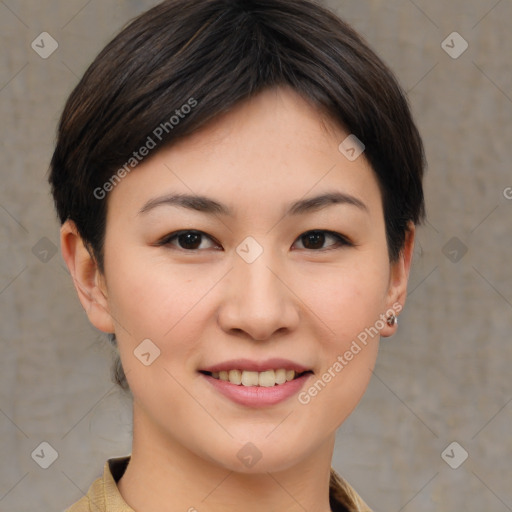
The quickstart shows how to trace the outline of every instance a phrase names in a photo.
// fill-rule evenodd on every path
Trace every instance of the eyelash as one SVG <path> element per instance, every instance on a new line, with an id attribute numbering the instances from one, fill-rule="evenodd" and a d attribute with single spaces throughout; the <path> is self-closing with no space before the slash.
<path id="1" fill-rule="evenodd" d="M 325 234 L 336 239 L 337 243 L 322 249 L 303 249 L 315 252 L 324 252 L 330 250 L 339 249 L 343 247 L 353 247 L 354 245 L 348 238 L 338 233 L 332 231 L 315 229 L 316 230 L 309 230 L 300 235 L 296 240 L 300 240 L 305 236 L 311 234 Z M 201 231 L 197 230 L 181 230 L 169 234 L 156 243 L 157 246 L 169 246 L 173 240 L 178 238 L 181 235 L 192 233 L 198 235 L 203 236 L 217 243 L 212 237 Z M 196 252 L 202 249 L 187 249 L 180 247 L 175 247 L 179 250 L 187 252 Z M 201 245 L 202 239 L 200 243 Z"/>

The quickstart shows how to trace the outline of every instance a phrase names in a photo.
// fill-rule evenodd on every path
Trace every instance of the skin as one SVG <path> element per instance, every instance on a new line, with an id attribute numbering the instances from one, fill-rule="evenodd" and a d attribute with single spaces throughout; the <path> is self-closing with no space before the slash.
<path id="1" fill-rule="evenodd" d="M 379 336 L 375 336 L 308 404 L 300 404 L 296 395 L 274 406 L 253 408 L 235 404 L 217 392 L 197 370 L 233 358 L 262 359 L 281 357 L 301 363 L 314 371 L 304 389 L 308 388 L 344 354 L 362 331 L 375 324 L 388 309 L 404 304 L 414 239 L 413 224 L 398 262 L 389 263 L 382 203 L 376 177 L 363 155 L 351 163 L 337 148 L 348 134 L 288 88 L 277 88 L 262 92 L 173 146 L 156 152 L 122 180 L 109 195 L 105 247 L 105 274 L 100 273 L 71 221 L 64 223 L 61 233 L 62 251 L 82 303 L 93 325 L 104 332 L 116 332 L 122 361 L 134 399 L 134 437 L 131 463 L 119 484 L 121 495 L 132 508 L 149 512 L 182 510 L 219 511 L 232 510 L 329 511 L 328 482 L 336 429 L 349 416 L 366 390 L 378 351 Z M 202 194 L 231 207 L 234 216 L 214 215 L 165 204 L 140 214 L 149 200 L 171 193 Z M 289 203 L 333 191 L 351 195 L 366 205 L 334 204 L 300 215 L 283 215 Z M 181 247 L 176 238 L 163 246 L 157 243 L 168 234 L 189 228 L 206 233 L 192 250 Z M 160 356 L 147 367 L 132 352 L 147 337 L 160 349 Z M 235 250 L 247 236 L 253 237 L 264 251 L 253 263 L 247 263 Z M 311 230 L 326 230 L 342 234 L 354 245 L 344 244 L 328 235 L 309 246 L 302 235 Z M 262 455 L 253 467 L 246 467 L 236 455 L 250 441 Z M 396 328 L 381 323 L 380 336 L 391 336 Z"/>

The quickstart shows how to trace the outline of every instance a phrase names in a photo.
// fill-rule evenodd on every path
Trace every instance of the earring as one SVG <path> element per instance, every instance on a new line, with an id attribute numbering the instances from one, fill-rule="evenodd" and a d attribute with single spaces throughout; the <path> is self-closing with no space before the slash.
<path id="1" fill-rule="evenodd" d="M 391 313 L 387 318 L 386 322 L 388 326 L 392 327 L 398 324 L 398 320 L 397 316 L 393 313 Z"/>

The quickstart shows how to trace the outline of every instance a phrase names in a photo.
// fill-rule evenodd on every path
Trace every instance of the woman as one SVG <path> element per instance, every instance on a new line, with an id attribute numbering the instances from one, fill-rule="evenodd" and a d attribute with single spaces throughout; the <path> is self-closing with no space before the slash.
<path id="1" fill-rule="evenodd" d="M 257 510 L 360 511 L 369 509 L 351 486 L 330 469 L 336 430 L 353 411 L 367 387 L 377 354 L 379 338 L 393 335 L 404 304 L 416 226 L 424 216 L 422 180 L 424 166 L 423 147 L 403 93 L 390 71 L 349 26 L 324 8 L 307 0 L 173 0 L 164 2 L 135 19 L 99 54 L 71 95 L 63 112 L 49 178 L 60 220 L 62 252 L 82 304 L 94 326 L 109 335 L 119 352 L 114 378 L 133 395 L 133 443 L 131 456 L 107 461 L 103 475 L 69 511 L 198 511 Z"/>

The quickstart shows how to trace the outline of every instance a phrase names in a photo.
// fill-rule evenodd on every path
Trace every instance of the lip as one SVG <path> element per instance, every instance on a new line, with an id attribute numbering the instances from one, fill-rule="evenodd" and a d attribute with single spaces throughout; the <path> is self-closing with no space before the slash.
<path id="1" fill-rule="evenodd" d="M 294 370 L 295 372 L 300 373 L 307 371 L 311 369 L 288 359 L 275 358 L 260 361 L 256 361 L 247 359 L 235 359 L 212 365 L 208 367 L 202 368 L 199 371 L 212 373 L 213 372 L 227 371 L 236 369 L 241 370 L 262 372 L 267 370 L 276 369 Z"/>
<path id="2" fill-rule="evenodd" d="M 247 386 L 232 384 L 231 382 L 213 378 L 212 376 L 202 373 L 202 377 L 219 392 L 226 397 L 236 403 L 248 407 L 263 407 L 275 405 L 297 394 L 312 374 L 313 373 L 306 373 L 292 380 L 282 384 L 271 387 L 255 386 Z"/>

